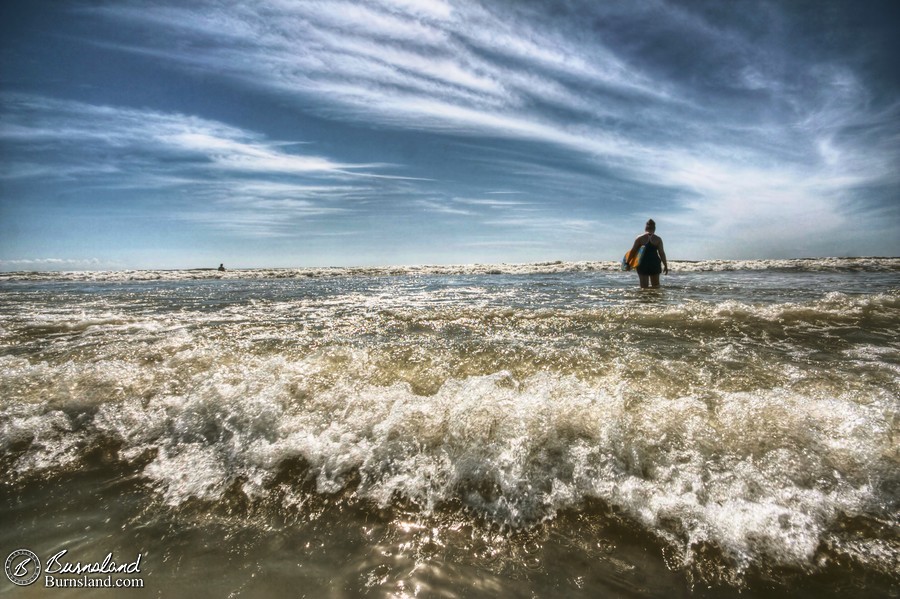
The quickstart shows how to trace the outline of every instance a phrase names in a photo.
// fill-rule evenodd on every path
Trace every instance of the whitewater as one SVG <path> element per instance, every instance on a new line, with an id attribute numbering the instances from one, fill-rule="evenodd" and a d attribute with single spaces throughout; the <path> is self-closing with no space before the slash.
<path id="1" fill-rule="evenodd" d="M 638 290 L 636 276 L 609 262 L 355 268 L 0 273 L 0 459 L 3 556 L 22 545 L 47 556 L 66 548 L 85 562 L 141 553 L 145 585 L 161 596 L 282 596 L 652 596 L 899 596 L 900 541 L 900 258 L 829 258 L 825 259 L 674 262 L 661 290 Z"/>

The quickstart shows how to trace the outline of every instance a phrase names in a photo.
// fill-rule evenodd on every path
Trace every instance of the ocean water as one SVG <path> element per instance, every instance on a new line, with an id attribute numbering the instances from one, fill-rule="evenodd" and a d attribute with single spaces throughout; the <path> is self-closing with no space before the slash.
<path id="1" fill-rule="evenodd" d="M 675 262 L 662 290 L 640 291 L 635 276 L 608 262 L 399 268 L 0 274 L 0 558 L 25 547 L 43 559 L 66 548 L 72 561 L 140 560 L 144 590 L 108 590 L 109 596 L 210 597 L 733 597 L 899 597 L 900 588 L 900 258 Z M 18 588 L 0 576 L 0 593 L 26 597 L 51 594 L 41 581 Z M 85 589 L 54 589 L 51 596 L 85 596 Z"/>

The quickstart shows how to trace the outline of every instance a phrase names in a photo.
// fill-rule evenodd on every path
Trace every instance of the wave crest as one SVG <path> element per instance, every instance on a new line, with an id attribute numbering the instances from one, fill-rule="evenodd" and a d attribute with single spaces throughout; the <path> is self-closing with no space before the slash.
<path id="1" fill-rule="evenodd" d="M 555 274 L 585 272 L 616 272 L 620 270 L 620 261 L 555 261 L 515 264 L 424 265 L 371 267 L 323 267 L 232 269 L 223 273 L 212 269 L 91 271 L 49 272 L 0 272 L 0 281 L 175 281 L 233 279 L 292 279 L 348 277 L 422 276 L 517 275 Z M 828 257 L 796 259 L 670 261 L 671 272 L 692 273 L 746 271 L 827 272 L 844 273 L 849 272 L 900 273 L 900 258 L 888 257 L 870 257 L 850 258 Z"/>
<path id="2" fill-rule="evenodd" d="M 235 486 L 252 499 L 276 493 L 288 464 L 303 463 L 302 481 L 314 482 L 315 492 L 325 497 L 348 489 L 379 507 L 405 502 L 425 514 L 451 508 L 514 530 L 533 526 L 592 500 L 601 499 L 681 550 L 685 565 L 694 558 L 694 548 L 712 542 L 740 568 L 766 562 L 813 569 L 819 545 L 830 541 L 837 522 L 848 516 L 889 518 L 897 498 L 886 495 L 899 478 L 889 412 L 896 399 L 886 393 L 873 397 L 805 395 L 783 388 L 751 392 L 710 392 L 669 398 L 631 393 L 625 386 L 614 393 L 573 376 L 540 372 L 521 380 L 508 371 L 448 380 L 432 395 L 416 395 L 408 384 L 374 385 L 358 377 L 335 377 L 328 360 L 312 358 L 295 362 L 278 357 L 222 366 L 191 381 L 180 395 L 156 391 L 146 398 L 127 396 L 117 402 L 95 397 L 93 405 L 22 403 L 4 409 L 0 441 L 13 458 L 10 468 L 17 477 L 74 464 L 80 454 L 99 444 L 116 447 L 117 459 L 140 464 L 141 474 L 171 507 L 193 500 L 220 501 Z M 351 358 L 363 369 L 372 361 L 359 349 Z"/>

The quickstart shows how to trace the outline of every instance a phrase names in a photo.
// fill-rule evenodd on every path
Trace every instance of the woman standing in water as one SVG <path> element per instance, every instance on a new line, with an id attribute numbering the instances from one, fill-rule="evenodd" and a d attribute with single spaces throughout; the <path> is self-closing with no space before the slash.
<path id="1" fill-rule="evenodd" d="M 632 254 L 639 251 L 643 245 L 644 249 L 640 264 L 636 268 L 638 273 L 641 288 L 660 288 L 659 277 L 661 271 L 668 275 L 668 267 L 662 239 L 655 235 L 656 226 L 654 220 L 650 218 L 645 225 L 645 233 L 637 237 L 631 250 Z"/>

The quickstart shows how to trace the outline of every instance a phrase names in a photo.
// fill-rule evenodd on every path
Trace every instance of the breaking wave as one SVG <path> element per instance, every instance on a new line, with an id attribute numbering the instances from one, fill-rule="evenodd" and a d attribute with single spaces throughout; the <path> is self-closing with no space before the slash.
<path id="1" fill-rule="evenodd" d="M 357 267 L 322 267 L 259 269 L 237 269 L 220 272 L 214 269 L 89 271 L 53 272 L 0 272 L 0 281 L 176 281 L 218 279 L 276 279 L 350 277 L 475 275 L 520 275 L 592 272 L 612 272 L 620 270 L 619 261 L 584 261 L 574 262 L 555 261 L 549 262 L 514 264 L 431 265 L 411 266 Z M 672 271 L 687 273 L 755 271 L 820 272 L 877 272 L 900 273 L 900 258 L 869 257 L 851 258 L 832 258 L 797 259 L 670 261 Z"/>
<path id="2" fill-rule="evenodd" d="M 210 311 L 201 306 L 135 309 L 133 296 L 72 309 L 23 310 L 0 320 L 4 352 L 0 359 L 0 442 L 3 474 L 16 480 L 78 467 L 99 448 L 136 470 L 163 503 L 174 509 L 190 501 L 219 502 L 235 491 L 253 500 L 282 494 L 286 475 L 325 499 L 349 492 L 377 507 L 407 504 L 425 516 L 449 510 L 511 530 L 529 529 L 598 499 L 677 550 L 681 563 L 689 568 L 701 547 L 716 546 L 737 571 L 762 565 L 813 570 L 836 555 L 889 574 L 900 558 L 900 542 L 889 533 L 848 534 L 846 522 L 866 521 L 869 530 L 891 531 L 900 506 L 900 453 L 897 446 L 900 348 L 892 333 L 900 319 L 900 293 L 857 295 L 833 292 L 813 301 L 769 304 L 685 302 L 627 306 L 621 309 L 543 308 L 524 310 L 460 300 L 422 304 L 403 296 L 348 295 L 233 304 Z"/>

